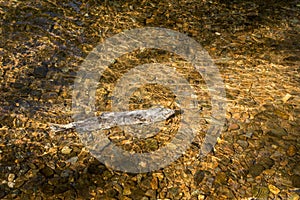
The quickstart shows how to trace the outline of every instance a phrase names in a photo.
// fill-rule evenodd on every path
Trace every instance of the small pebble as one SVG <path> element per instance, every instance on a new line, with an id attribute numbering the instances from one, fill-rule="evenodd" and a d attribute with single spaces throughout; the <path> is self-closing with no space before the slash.
<path id="1" fill-rule="evenodd" d="M 262 173 L 264 169 L 264 167 L 260 164 L 256 164 L 252 166 L 249 168 L 249 174 L 250 174 L 254 177 L 256 177 Z"/>
<path id="2" fill-rule="evenodd" d="M 37 78 L 45 78 L 48 72 L 48 67 L 45 65 L 41 66 L 39 66 L 34 68 L 33 76 Z"/>
<path id="3" fill-rule="evenodd" d="M 275 194 L 276 196 L 280 191 L 277 187 L 271 184 L 269 184 L 268 187 L 271 193 Z"/>
<path id="4" fill-rule="evenodd" d="M 235 124 L 230 124 L 229 126 L 229 130 L 237 130 L 241 127 L 239 125 L 234 123 Z"/>
<path id="5" fill-rule="evenodd" d="M 288 200 L 299 200 L 300 197 L 299 196 L 297 193 L 295 193 L 291 194 L 288 198 Z"/>
<path id="6" fill-rule="evenodd" d="M 295 155 L 297 152 L 297 150 L 295 146 L 294 145 L 290 145 L 287 151 L 287 155 L 291 157 Z"/>
<path id="7" fill-rule="evenodd" d="M 300 188 L 300 176 L 298 175 L 292 175 L 291 177 L 292 185 L 297 188 Z"/>
<path id="8" fill-rule="evenodd" d="M 287 93 L 282 99 L 283 102 L 285 103 L 293 96 Z"/>
<path id="9" fill-rule="evenodd" d="M 64 146 L 61 151 L 63 155 L 64 154 L 69 154 L 73 151 L 72 150 L 70 147 L 66 146 Z"/>
<path id="10" fill-rule="evenodd" d="M 9 188 L 13 188 L 15 184 L 14 182 L 8 182 L 7 184 Z"/>
<path id="11" fill-rule="evenodd" d="M 124 194 L 126 196 L 131 194 L 131 191 L 129 186 L 124 186 L 123 192 L 123 196 Z"/>
<path id="12" fill-rule="evenodd" d="M 13 181 L 15 178 L 15 174 L 10 173 L 8 176 L 8 182 L 13 182 Z"/>
<path id="13" fill-rule="evenodd" d="M 67 160 L 66 162 L 72 163 L 73 164 L 77 162 L 78 158 L 76 155 L 75 157 L 73 157 Z"/>

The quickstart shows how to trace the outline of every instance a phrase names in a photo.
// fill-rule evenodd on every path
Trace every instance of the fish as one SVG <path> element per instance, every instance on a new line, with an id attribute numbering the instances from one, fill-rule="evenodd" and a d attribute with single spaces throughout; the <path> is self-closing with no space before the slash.
<path id="1" fill-rule="evenodd" d="M 155 108 L 151 108 L 146 110 L 138 110 L 118 112 L 104 112 L 98 116 L 92 117 L 85 119 L 73 122 L 66 124 L 61 124 L 49 123 L 50 129 L 54 132 L 58 132 L 76 128 L 81 131 L 85 131 L 104 130 L 119 126 L 133 125 L 140 124 L 147 125 L 162 121 L 167 119 L 177 113 L 180 113 L 180 111 L 162 107 Z"/>

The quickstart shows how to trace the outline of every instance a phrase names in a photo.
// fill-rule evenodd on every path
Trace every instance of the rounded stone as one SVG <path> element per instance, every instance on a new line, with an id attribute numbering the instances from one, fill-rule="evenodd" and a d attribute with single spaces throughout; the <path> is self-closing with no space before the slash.
<path id="1" fill-rule="evenodd" d="M 64 146 L 61 151 L 63 153 L 61 154 L 66 154 L 66 155 L 71 153 L 72 151 L 72 149 L 68 146 Z"/>
<path id="2" fill-rule="evenodd" d="M 269 184 L 268 187 L 270 192 L 276 195 L 280 192 L 280 189 L 279 189 L 275 186 L 271 184 Z"/>
<path id="3" fill-rule="evenodd" d="M 237 124 L 235 123 L 231 124 L 230 124 L 228 128 L 230 130 L 237 130 L 241 127 Z"/>
<path id="4" fill-rule="evenodd" d="M 251 166 L 249 170 L 249 174 L 250 174 L 254 177 L 256 177 L 261 174 L 264 169 L 263 165 L 259 164 L 254 164 L 256 165 Z"/>
<path id="5" fill-rule="evenodd" d="M 293 157 L 297 152 L 297 150 L 295 146 L 294 145 L 290 145 L 287 151 L 287 155 L 291 157 Z"/>
<path id="6" fill-rule="evenodd" d="M 44 65 L 34 68 L 33 75 L 34 77 L 39 78 L 45 78 L 48 72 L 48 67 Z"/>
<path id="7" fill-rule="evenodd" d="M 292 182 L 292 185 L 297 188 L 300 188 L 300 175 L 293 175 L 291 178 Z"/>

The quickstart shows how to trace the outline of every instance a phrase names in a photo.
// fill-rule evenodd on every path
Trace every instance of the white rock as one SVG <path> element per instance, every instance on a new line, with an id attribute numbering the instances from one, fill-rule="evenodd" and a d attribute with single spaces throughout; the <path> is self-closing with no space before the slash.
<path id="1" fill-rule="evenodd" d="M 61 151 L 63 154 L 70 154 L 72 151 L 72 149 L 68 146 L 64 146 Z"/>
<path id="2" fill-rule="evenodd" d="M 15 178 L 15 174 L 10 173 L 8 176 L 8 182 L 13 182 L 13 181 Z"/>
<path id="3" fill-rule="evenodd" d="M 15 184 L 14 182 L 9 182 L 7 183 L 9 188 L 13 188 Z"/>

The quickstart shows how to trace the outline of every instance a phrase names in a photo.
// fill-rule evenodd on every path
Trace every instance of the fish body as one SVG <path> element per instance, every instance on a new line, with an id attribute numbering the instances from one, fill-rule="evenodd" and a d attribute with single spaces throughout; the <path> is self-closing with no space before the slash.
<path id="1" fill-rule="evenodd" d="M 66 124 L 56 124 L 50 123 L 50 127 L 52 131 L 56 132 L 63 131 L 68 129 L 77 128 L 82 131 L 86 131 L 101 130 L 109 129 L 116 126 L 122 126 L 140 124 L 146 124 L 144 125 L 150 124 L 168 119 L 170 117 L 175 114 L 175 110 L 170 109 L 161 107 L 156 108 L 152 108 L 147 110 L 139 110 L 119 112 L 103 112 L 101 115 L 70 123 Z"/>

